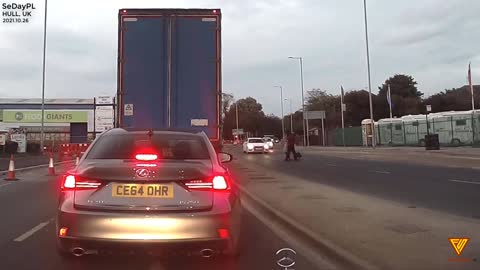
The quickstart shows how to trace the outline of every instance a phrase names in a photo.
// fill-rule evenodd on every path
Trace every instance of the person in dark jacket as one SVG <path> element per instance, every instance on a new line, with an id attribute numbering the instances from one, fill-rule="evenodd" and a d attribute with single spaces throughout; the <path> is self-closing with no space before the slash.
<path id="1" fill-rule="evenodd" d="M 287 146 L 286 153 L 285 161 L 289 161 L 290 159 L 290 153 L 292 153 L 295 161 L 296 159 L 297 161 L 297 155 L 295 149 L 295 135 L 294 133 L 290 133 L 287 138 L 286 142 Z"/>

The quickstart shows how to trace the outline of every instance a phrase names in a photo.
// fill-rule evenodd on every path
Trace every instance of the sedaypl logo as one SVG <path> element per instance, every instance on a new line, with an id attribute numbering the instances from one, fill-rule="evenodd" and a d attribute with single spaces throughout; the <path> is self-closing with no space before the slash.
<path id="1" fill-rule="evenodd" d="M 469 240 L 469 238 L 449 238 L 449 240 L 455 252 L 459 257 L 463 251 Z"/>
<path id="2" fill-rule="evenodd" d="M 455 238 L 449 238 L 449 241 L 454 251 L 457 256 L 456 258 L 449 258 L 449 261 L 455 261 L 468 262 L 475 261 L 475 259 L 469 258 L 460 257 L 465 248 L 467 244 L 470 239 L 469 238 L 461 237 L 457 237 Z"/>

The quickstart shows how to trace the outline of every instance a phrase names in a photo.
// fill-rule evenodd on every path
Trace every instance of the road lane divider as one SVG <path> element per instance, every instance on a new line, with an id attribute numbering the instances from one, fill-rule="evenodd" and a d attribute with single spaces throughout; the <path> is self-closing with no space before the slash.
<path id="1" fill-rule="evenodd" d="M 470 181 L 463 180 L 459 180 L 451 179 L 453 180 L 449 180 L 447 181 L 454 182 L 468 184 L 475 184 L 480 185 L 480 182 Z"/>
<path id="2" fill-rule="evenodd" d="M 13 241 L 17 242 L 21 242 L 25 240 L 46 226 L 51 222 L 53 221 L 53 218 L 49 220 L 41 223 L 37 225 L 31 229 L 13 240 Z"/>
<path id="3" fill-rule="evenodd" d="M 3 183 L 5 184 L 0 184 L 0 188 L 6 186 L 10 185 L 12 183 Z"/>

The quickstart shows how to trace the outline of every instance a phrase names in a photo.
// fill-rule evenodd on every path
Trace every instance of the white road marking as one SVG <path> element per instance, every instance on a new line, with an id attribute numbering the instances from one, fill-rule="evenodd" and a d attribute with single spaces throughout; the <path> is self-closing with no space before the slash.
<path id="1" fill-rule="evenodd" d="M 371 172 L 381 174 L 391 174 L 391 173 L 387 171 L 383 171 L 372 170 L 368 172 Z"/>
<path id="2" fill-rule="evenodd" d="M 475 184 L 480 185 L 480 182 L 469 181 L 461 180 L 456 180 L 452 179 L 454 180 L 449 180 L 447 181 L 462 183 L 471 184 Z"/>
<path id="3" fill-rule="evenodd" d="M 10 185 L 12 183 L 3 183 L 5 184 L 0 184 L 0 188 L 6 186 Z"/>
<path id="4" fill-rule="evenodd" d="M 30 230 L 21 235 L 15 239 L 13 240 L 16 242 L 21 242 L 23 241 L 34 234 L 35 233 L 50 223 L 53 219 L 51 219 L 45 222 L 41 223 L 34 227 Z"/>

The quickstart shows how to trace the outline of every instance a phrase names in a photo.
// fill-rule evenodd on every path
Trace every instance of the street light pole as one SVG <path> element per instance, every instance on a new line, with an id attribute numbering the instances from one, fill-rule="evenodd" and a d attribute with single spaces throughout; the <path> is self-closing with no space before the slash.
<path id="1" fill-rule="evenodd" d="M 44 119 L 45 87 L 46 64 L 46 42 L 47 20 L 47 0 L 45 0 L 44 23 L 43 44 L 43 61 L 42 82 L 42 91 L 41 112 L 41 129 L 40 148 L 43 153 L 44 149 Z"/>
<path id="2" fill-rule="evenodd" d="M 294 59 L 299 60 L 300 64 L 301 85 L 302 109 L 302 114 L 303 134 L 303 140 L 304 146 L 308 146 L 309 144 L 308 134 L 306 130 L 305 122 L 306 122 L 305 116 L 306 112 L 305 109 L 304 96 L 304 92 L 303 73 L 303 58 L 301 57 L 287 57 L 290 59 Z M 307 121 L 307 125 L 308 127 L 308 123 Z"/>
<path id="3" fill-rule="evenodd" d="M 288 100 L 290 101 L 290 107 L 291 123 L 291 133 L 295 132 L 293 130 L 293 116 L 292 103 L 292 99 Z"/>
<path id="4" fill-rule="evenodd" d="M 371 90 L 371 81 L 370 60 L 369 49 L 368 32 L 367 13 L 367 9 L 366 0 L 364 0 L 364 15 L 366 46 L 367 66 L 368 75 L 369 93 L 370 118 L 372 127 L 371 126 L 372 134 L 372 148 L 375 148 L 376 142 L 375 129 L 373 111 L 372 95 Z"/>
<path id="5" fill-rule="evenodd" d="M 285 138 L 285 132 L 284 119 L 283 102 L 283 90 L 282 86 L 273 86 L 279 88 L 280 88 L 281 104 L 281 109 L 282 123 L 281 121 L 282 125 L 282 139 Z"/>
<path id="6" fill-rule="evenodd" d="M 290 122 L 290 133 L 293 133 L 293 119 L 292 104 L 292 100 L 290 99 L 283 99 L 286 101 L 288 100 L 290 103 L 290 119 L 291 117 Z"/>
<path id="7" fill-rule="evenodd" d="M 236 110 L 236 122 L 237 136 L 239 135 L 239 125 L 238 110 L 238 102 L 235 102 Z"/>

